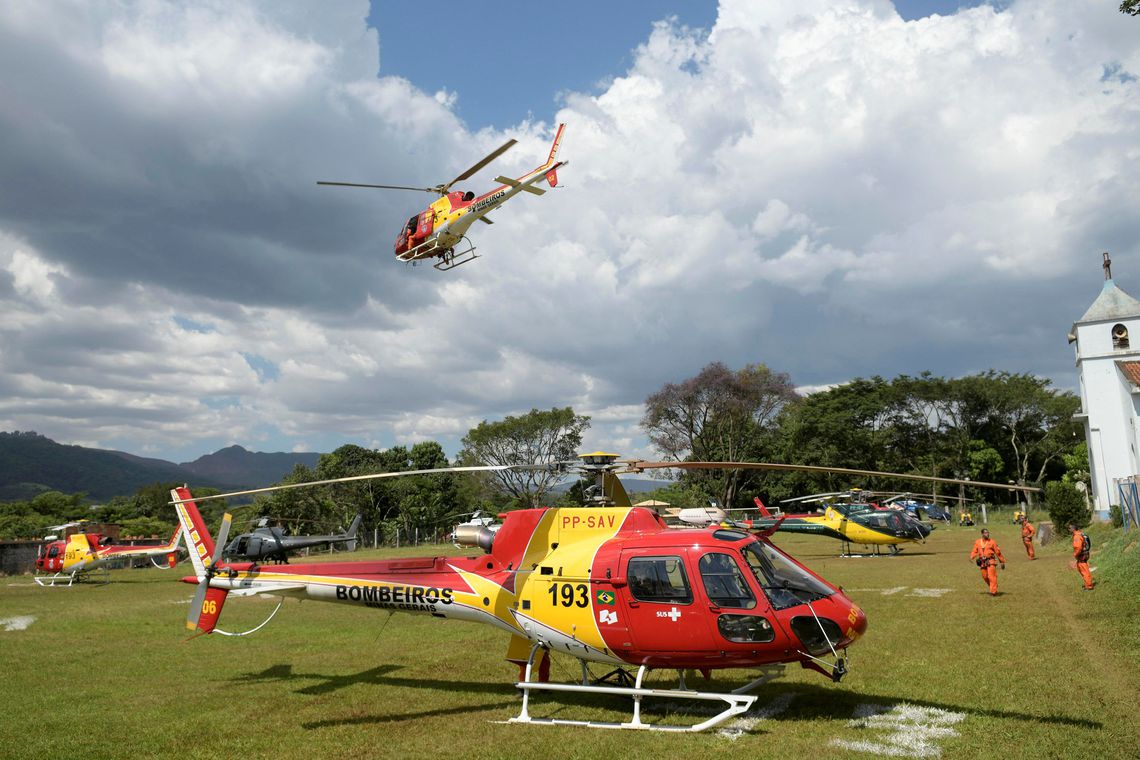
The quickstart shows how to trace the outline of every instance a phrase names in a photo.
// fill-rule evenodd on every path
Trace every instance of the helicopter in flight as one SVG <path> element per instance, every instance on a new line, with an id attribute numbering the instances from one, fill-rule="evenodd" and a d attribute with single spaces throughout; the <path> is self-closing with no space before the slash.
<path id="1" fill-rule="evenodd" d="M 111 539 L 98 533 L 77 532 L 58 540 L 51 536 L 39 548 L 35 562 L 35 582 L 41 586 L 70 585 L 76 582 L 92 579 L 92 571 L 101 570 L 103 581 L 107 578 L 107 565 L 114 561 L 145 558 L 158 568 L 171 568 L 176 565 L 179 553 L 183 548 L 180 544 L 182 529 L 180 525 L 167 543 L 157 546 L 139 546 L 115 545 Z M 82 523 L 71 523 L 53 528 L 67 528 Z M 158 558 L 165 558 L 163 563 L 158 562 Z"/>
<path id="2" fill-rule="evenodd" d="M 221 560 L 232 518 L 224 517 L 215 543 L 199 513 L 195 498 L 185 486 L 170 492 L 185 533 L 196 574 L 181 580 L 197 587 L 185 626 L 197 634 L 224 633 L 217 624 L 227 597 L 261 594 L 345 604 L 380 612 L 399 611 L 489 624 L 509 636 L 506 659 L 520 668 L 521 711 L 511 722 L 700 731 L 748 710 L 758 697 L 747 693 L 796 663 L 838 682 L 848 672 L 845 652 L 867 629 L 867 616 L 844 592 L 772 544 L 767 533 L 716 525 L 697 528 L 670 528 L 652 508 L 633 507 L 617 475 L 624 465 L 615 454 L 596 452 L 580 456 L 579 471 L 593 479 L 584 506 L 523 509 L 505 513 L 497 530 L 476 520 L 455 530 L 455 540 L 463 546 L 482 549 L 483 554 L 469 557 L 433 557 L 296 564 L 271 568 Z M 539 719 L 528 713 L 533 692 L 619 695 L 633 699 L 631 720 L 618 724 Z M 716 703 L 721 711 L 693 726 L 662 725 L 643 721 L 641 706 L 644 698 Z M 697 691 L 684 685 L 684 670 L 698 670 L 706 676 L 719 669 L 759 669 L 759 674 L 735 691 Z M 581 678 L 578 683 L 550 683 L 549 652 L 571 655 L 580 662 Z M 380 478 L 437 473 L 510 470 L 512 466 L 474 466 L 356 476 Z M 649 688 L 645 678 L 654 669 L 679 671 L 677 688 Z M 593 677 L 591 665 L 610 670 L 605 676 Z M 254 631 L 267 624 L 281 607 L 277 607 Z"/>
<path id="3" fill-rule="evenodd" d="M 409 218 L 398 234 L 394 248 L 397 260 L 413 263 L 425 259 L 439 258 L 433 267 L 444 272 L 477 258 L 475 247 L 465 235 L 476 220 L 489 224 L 493 223 L 487 215 L 521 192 L 542 196 L 546 191 L 534 185 L 544 178 L 552 189 L 557 185 L 557 168 L 567 165 L 567 161 L 556 161 L 566 124 L 559 124 L 546 163 L 515 179 L 499 175 L 494 181 L 501 184 L 482 195 L 451 189 L 453 185 L 469 178 L 518 142 L 512 138 L 451 181 L 431 187 L 420 187 L 325 181 L 317 181 L 321 185 L 421 191 L 441 196 L 423 211 Z"/>
<path id="4" fill-rule="evenodd" d="M 255 562 L 267 560 L 271 560 L 279 564 L 288 564 L 288 554 L 308 548 L 343 543 L 346 551 L 354 551 L 356 547 L 357 535 L 363 515 L 357 514 L 348 530 L 342 534 L 320 535 L 288 535 L 283 528 L 267 525 L 267 520 L 263 519 L 260 525 L 251 532 L 242 534 L 232 540 L 223 550 L 223 556 L 232 559 L 241 559 Z"/>

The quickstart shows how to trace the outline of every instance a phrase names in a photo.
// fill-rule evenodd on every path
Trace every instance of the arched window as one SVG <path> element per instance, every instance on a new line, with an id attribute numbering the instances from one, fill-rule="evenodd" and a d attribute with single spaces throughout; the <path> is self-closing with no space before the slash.
<path id="1" fill-rule="evenodd" d="M 1112 327 L 1112 340 L 1114 349 L 1128 349 L 1130 346 L 1127 327 L 1122 324 L 1117 324 Z"/>

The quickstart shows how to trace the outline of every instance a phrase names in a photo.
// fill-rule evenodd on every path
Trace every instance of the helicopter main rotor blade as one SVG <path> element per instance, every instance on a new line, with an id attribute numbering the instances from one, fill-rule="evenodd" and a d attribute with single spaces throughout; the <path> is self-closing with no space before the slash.
<path id="1" fill-rule="evenodd" d="M 337 478 L 325 480 L 280 485 L 207 496 L 195 496 L 191 499 L 170 501 L 169 504 L 177 504 L 187 500 L 196 502 L 300 488 L 346 482 L 420 475 L 491 471 L 500 471 L 518 469 L 516 465 L 492 465 L 490 466 L 477 466 L 442 468 L 407 471 L 387 472 Z"/>
<path id="2" fill-rule="evenodd" d="M 352 187 L 369 188 L 390 189 L 416 191 L 428 192 L 434 194 L 438 192 L 438 188 L 427 188 L 407 186 L 402 186 L 375 184 L 369 184 L 342 182 L 326 181 L 317 181 L 317 185 L 341 186 Z"/>
<path id="3" fill-rule="evenodd" d="M 507 150 L 516 144 L 517 140 L 512 138 L 481 160 L 451 181 L 434 190 L 444 195 L 450 187 L 456 183 L 467 179 L 473 175 Z"/>
<path id="4" fill-rule="evenodd" d="M 652 462 L 632 460 L 621 462 L 628 467 L 627 472 L 638 472 L 648 469 L 751 469 L 777 471 L 793 471 L 880 477 L 966 485 L 1014 491 L 1031 492 L 1042 492 L 1040 488 L 1008 484 L 920 475 L 824 466 L 777 463 L 745 462 Z"/>

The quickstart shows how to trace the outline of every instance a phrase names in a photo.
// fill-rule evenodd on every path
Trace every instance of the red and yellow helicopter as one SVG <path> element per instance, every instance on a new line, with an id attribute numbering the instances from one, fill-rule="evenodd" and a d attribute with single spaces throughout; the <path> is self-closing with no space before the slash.
<path id="1" fill-rule="evenodd" d="M 139 546 L 117 545 L 109 538 L 98 533 L 77 532 L 58 540 L 49 540 L 40 546 L 35 563 L 36 573 L 34 579 L 40 586 L 53 586 L 65 582 L 68 587 L 75 582 L 90 579 L 93 571 L 102 569 L 105 580 L 107 567 L 111 562 L 138 559 L 149 559 L 157 568 L 174 567 L 183 547 L 179 545 L 182 529 L 180 525 L 167 543 L 157 546 Z M 157 562 L 158 558 L 165 558 L 163 563 Z"/>
<path id="2" fill-rule="evenodd" d="M 505 513 L 498 529 L 473 523 L 456 530 L 458 544 L 483 549 L 483 555 L 301 564 L 273 567 L 220 561 L 231 518 L 224 517 L 217 542 L 211 537 L 188 488 L 171 491 L 197 574 L 182 580 L 198 586 L 186 627 L 200 633 L 220 632 L 217 622 L 228 596 L 263 594 L 326 601 L 380 611 L 400 611 L 491 624 L 509 636 L 506 659 L 520 666 L 521 711 L 511 722 L 552 723 L 644 729 L 700 731 L 747 710 L 757 698 L 745 693 L 782 672 L 785 665 L 794 662 L 839 681 L 847 671 L 844 650 L 863 634 L 868 623 L 862 610 L 841 591 L 768 541 L 769 531 L 753 532 L 730 525 L 683 529 L 669 527 L 653 509 L 633 507 L 619 479 L 617 455 L 598 452 L 582 456 L 581 471 L 595 478 L 586 506 L 527 509 Z M 533 691 L 615 694 L 633 698 L 632 720 L 617 725 L 531 718 L 527 708 Z M 641 702 L 646 697 L 722 703 L 723 710 L 692 726 L 665 726 L 642 721 Z M 732 692 L 693 691 L 684 685 L 684 671 L 729 669 L 759 669 L 759 676 Z M 580 683 L 550 683 L 548 652 L 567 654 L 581 661 Z M 649 688 L 644 681 L 652 669 L 678 670 L 682 676 L 677 688 Z M 508 470 L 511 466 L 488 466 L 355 476 L 359 479 L 450 472 Z M 612 670 L 595 680 L 587 668 L 592 663 Z"/>
<path id="3" fill-rule="evenodd" d="M 500 185 L 478 197 L 473 192 L 451 191 L 453 185 L 470 177 L 518 142 L 510 140 L 449 182 L 432 187 L 421 187 L 318 181 L 320 185 L 423 191 L 441 196 L 422 212 L 410 218 L 401 229 L 395 244 L 395 255 L 399 261 L 410 262 L 433 258 L 440 259 L 433 266 L 441 271 L 451 269 L 477 258 L 474 247 L 465 235 L 476 220 L 491 224 L 487 214 L 521 192 L 542 196 L 546 191 L 534 185 L 545 178 L 551 188 L 557 186 L 557 169 L 569 162 L 556 160 L 566 124 L 559 124 L 546 163 L 515 179 L 499 176 L 494 179 Z M 467 247 L 461 250 L 455 249 L 465 242 Z"/>

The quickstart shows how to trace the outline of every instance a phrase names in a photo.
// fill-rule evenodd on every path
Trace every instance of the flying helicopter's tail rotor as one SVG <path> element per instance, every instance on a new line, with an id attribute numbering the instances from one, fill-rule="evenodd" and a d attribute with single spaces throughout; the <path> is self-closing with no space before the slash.
<path id="1" fill-rule="evenodd" d="M 225 589 L 210 589 L 210 582 L 217 572 L 217 565 L 222 557 L 232 522 L 232 514 L 225 513 L 215 545 L 214 554 L 205 565 L 205 573 L 199 582 L 188 613 L 186 626 L 188 630 L 200 630 L 205 633 L 210 632 L 215 626 L 227 593 Z M 206 615 L 206 622 L 202 622 L 202 615 Z"/>

